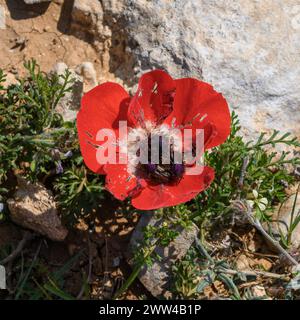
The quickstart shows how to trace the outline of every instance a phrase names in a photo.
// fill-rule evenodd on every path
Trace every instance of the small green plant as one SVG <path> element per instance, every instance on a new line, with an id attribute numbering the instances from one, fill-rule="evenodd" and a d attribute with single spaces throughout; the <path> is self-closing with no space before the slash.
<path id="1" fill-rule="evenodd" d="M 65 277 L 70 270 L 82 255 L 82 251 L 80 251 L 72 257 L 61 266 L 55 269 L 49 267 L 49 266 L 45 260 L 39 257 L 41 246 L 41 242 L 37 249 L 33 258 L 29 259 L 23 255 L 14 261 L 15 277 L 9 288 L 9 297 L 15 300 L 25 299 L 30 300 L 39 300 L 44 299 L 51 300 L 55 299 L 72 300 L 76 298 L 73 297 L 65 291 Z M 3 248 L 0 251 L 0 259 L 7 256 L 11 248 Z"/>
<path id="2" fill-rule="evenodd" d="M 282 223 L 283 225 L 284 226 L 280 225 L 279 227 L 280 235 L 280 240 L 282 244 L 285 248 L 290 248 L 292 244 L 292 237 L 293 233 L 300 222 L 300 211 L 297 212 L 296 209 L 297 202 L 300 190 L 300 185 L 299 183 L 295 194 L 294 195 L 294 199 L 292 208 L 291 208 L 289 224 L 288 222 L 287 224 L 282 221 L 278 221 L 278 224 Z M 278 214 L 280 213 L 282 206 L 285 202 L 284 201 L 280 207 L 279 206 Z"/>
<path id="3" fill-rule="evenodd" d="M 72 89 L 73 80 L 69 71 L 60 77 L 53 73 L 47 74 L 42 72 L 36 62 L 32 60 L 23 64 L 28 73 L 24 78 L 18 79 L 18 83 L 4 88 L 5 74 L 0 70 L 0 153 L 1 158 L 0 169 L 0 202 L 5 204 L 8 193 L 12 191 L 12 185 L 13 177 L 18 174 L 33 182 L 38 181 L 46 184 L 48 188 L 54 192 L 62 212 L 70 224 L 74 224 L 78 218 L 87 215 L 99 206 L 99 200 L 103 197 L 102 192 L 103 188 L 101 177 L 95 175 L 86 168 L 80 154 L 75 121 L 67 123 L 55 109 L 62 98 Z M 0 218 L 4 218 L 5 209 L 1 211 Z"/>
<path id="4" fill-rule="evenodd" d="M 220 281 L 227 290 L 226 295 L 218 297 L 222 299 L 225 298 L 235 300 L 250 300 L 268 298 L 264 297 L 256 298 L 248 289 L 242 290 L 238 286 L 243 283 L 247 283 L 249 279 L 258 278 L 260 274 L 253 272 L 235 270 L 229 263 L 224 260 L 218 260 L 211 255 L 200 240 L 196 238 L 195 246 L 190 249 L 185 258 L 178 262 L 173 266 L 174 282 L 174 294 L 184 299 L 205 299 L 204 291 L 206 287 L 212 286 L 216 280 Z"/>
<path id="5" fill-rule="evenodd" d="M 103 185 L 100 177 L 87 170 L 85 166 L 81 163 L 76 165 L 74 164 L 66 170 L 58 177 L 56 179 L 54 183 L 54 189 L 57 195 L 56 197 L 59 202 L 62 212 L 70 224 L 75 223 L 79 219 L 87 216 L 96 211 L 99 206 L 100 200 L 103 199 Z"/>
<path id="6" fill-rule="evenodd" d="M 144 228 L 143 233 L 143 241 L 139 244 L 137 249 L 135 253 L 134 260 L 137 265 L 147 263 L 145 264 L 151 265 L 154 258 L 159 259 L 159 256 L 155 255 L 154 247 L 160 246 L 165 247 L 169 245 L 179 234 L 179 230 L 190 227 L 192 222 L 191 223 L 190 217 L 191 213 L 188 209 L 186 205 L 182 204 L 175 207 L 164 208 L 159 210 L 156 213 L 155 211 L 156 217 L 160 222 L 158 226 L 148 225 Z M 153 248 L 150 252 L 149 253 L 149 248 Z"/>
<path id="7" fill-rule="evenodd" d="M 60 114 L 54 111 L 59 101 L 72 87 L 72 80 L 68 71 L 63 78 L 53 74 L 47 75 L 41 72 L 35 61 L 30 61 L 24 65 L 28 72 L 28 76 L 23 79 L 19 79 L 17 84 L 10 85 L 7 89 L 1 86 L 0 111 L 0 153 L 1 157 L 0 176 L 0 184 L 5 182 L 9 173 L 16 170 L 23 175 L 32 180 L 36 180 L 40 174 L 47 174 L 54 162 L 52 154 L 53 148 L 57 148 L 67 137 L 71 130 L 64 122 Z M 3 81 L 3 72 L 1 71 L 0 81 Z"/>
<path id="8" fill-rule="evenodd" d="M 247 201 L 256 218 L 263 221 L 271 221 L 271 214 L 277 204 L 283 203 L 287 200 L 286 187 L 293 185 L 296 181 L 296 177 L 291 174 L 292 168 L 300 164 L 300 157 L 291 157 L 289 152 L 280 152 L 270 151 L 270 147 L 274 147 L 278 144 L 284 144 L 292 148 L 298 148 L 300 144 L 295 138 L 291 138 L 289 133 L 281 134 L 276 130 L 268 137 L 263 132 L 256 141 L 245 142 L 245 139 L 239 136 L 240 125 L 237 117 L 233 112 L 232 117 L 232 133 L 225 143 L 206 154 L 206 162 L 215 169 L 215 179 L 210 187 L 186 206 L 192 213 L 191 219 L 201 228 L 201 241 L 197 239 L 196 244 L 182 261 L 177 262 L 174 266 L 174 277 L 175 281 L 174 292 L 183 298 L 201 298 L 205 287 L 212 285 L 213 281 L 217 279 L 224 283 L 231 293 L 231 299 L 255 299 L 248 290 L 242 296 L 235 283 L 246 280 L 248 276 L 233 269 L 224 261 L 216 261 L 210 256 L 202 243 L 205 243 L 205 233 L 209 233 L 214 222 L 226 221 L 226 217 L 232 212 L 231 202 L 236 199 L 243 199 Z M 286 248 L 290 247 L 292 234 L 300 220 L 299 213 L 295 212 L 295 208 L 299 189 L 298 188 L 291 214 L 290 224 L 287 231 L 282 237 L 282 242 Z M 200 256 L 195 255 L 195 249 L 199 252 Z"/>
<path id="9" fill-rule="evenodd" d="M 211 283 L 211 281 L 206 281 L 202 283 L 203 287 L 199 285 L 199 284 L 203 278 L 201 272 L 198 261 L 195 263 L 197 257 L 197 253 L 194 246 L 192 247 L 183 259 L 175 263 L 172 268 L 174 282 L 173 290 L 175 295 L 181 298 L 186 299 L 191 299 L 199 297 L 199 293 L 203 291 L 207 285 Z"/>
<path id="10" fill-rule="evenodd" d="M 201 193 L 195 200 L 193 207 L 190 206 L 189 209 L 195 211 L 194 218 L 200 225 L 205 221 L 222 216 L 230 211 L 230 201 L 240 197 L 244 199 L 254 200 L 253 190 L 262 203 L 259 206 L 256 202 L 255 209 L 257 217 L 262 220 L 269 220 L 269 213 L 274 209 L 274 205 L 282 202 L 286 198 L 285 185 L 291 185 L 295 183 L 295 178 L 290 172 L 287 167 L 288 165 L 293 166 L 300 164 L 300 157 L 289 157 L 289 152 L 284 152 L 280 153 L 273 151 L 268 151 L 268 147 L 274 147 L 278 144 L 284 144 L 292 148 L 300 147 L 300 143 L 294 138 L 290 138 L 290 134 L 286 134 L 280 135 L 278 131 L 274 131 L 270 137 L 266 137 L 265 133 L 261 134 L 256 142 L 245 142 L 245 139 L 239 136 L 240 127 L 237 115 L 232 113 L 232 130 L 230 135 L 226 142 L 213 150 L 211 153 L 206 153 L 206 163 L 215 169 L 215 178 L 210 188 Z M 247 168 L 246 172 L 242 172 L 243 162 L 247 158 Z M 238 184 L 243 173 L 243 186 Z"/>

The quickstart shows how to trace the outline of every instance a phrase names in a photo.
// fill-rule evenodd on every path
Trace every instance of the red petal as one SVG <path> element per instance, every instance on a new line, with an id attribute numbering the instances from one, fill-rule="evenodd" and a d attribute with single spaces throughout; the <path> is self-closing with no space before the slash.
<path id="1" fill-rule="evenodd" d="M 230 133 L 230 112 L 226 101 L 222 95 L 214 90 L 212 86 L 196 79 L 188 78 L 175 80 L 176 86 L 176 92 L 174 101 L 173 111 L 164 122 L 170 124 L 175 120 L 175 126 L 185 125 L 187 128 L 191 127 L 194 129 L 205 129 L 205 146 L 207 150 L 224 142 Z"/>
<path id="2" fill-rule="evenodd" d="M 106 189 L 114 195 L 114 197 L 120 200 L 123 200 L 132 194 L 140 191 L 141 185 L 137 181 L 136 177 L 127 172 L 127 165 L 115 164 L 108 164 L 104 166 L 104 170 L 107 175 L 106 178 Z"/>
<path id="3" fill-rule="evenodd" d="M 164 207 L 174 206 L 188 201 L 192 199 L 199 193 L 207 188 L 214 179 L 214 170 L 209 167 L 204 167 L 203 172 L 199 175 L 184 175 L 184 176 L 177 185 L 163 185 L 151 186 L 149 185 L 140 192 L 137 196 L 132 199 L 132 205 L 138 209 L 143 210 L 151 210 Z"/>
<path id="4" fill-rule="evenodd" d="M 140 79 L 137 91 L 130 104 L 128 116 L 132 123 L 136 125 L 143 126 L 146 121 L 150 121 L 155 124 L 159 124 L 171 113 L 173 106 L 173 100 L 175 88 L 175 82 L 167 73 L 161 70 L 154 70 L 143 75 Z"/>
<path id="5" fill-rule="evenodd" d="M 104 174 L 103 169 L 103 165 L 97 162 L 96 157 L 97 145 L 101 145 L 101 142 L 95 140 L 98 131 L 103 128 L 112 129 L 118 129 L 118 120 L 126 120 L 129 101 L 129 95 L 120 85 L 113 83 L 107 82 L 96 87 L 84 95 L 81 102 L 81 108 L 77 116 L 77 126 L 81 152 L 84 159 L 84 161 L 88 168 L 97 173 Z"/>

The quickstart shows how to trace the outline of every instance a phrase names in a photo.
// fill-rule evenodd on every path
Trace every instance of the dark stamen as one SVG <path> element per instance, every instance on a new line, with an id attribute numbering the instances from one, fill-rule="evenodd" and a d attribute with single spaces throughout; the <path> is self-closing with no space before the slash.
<path id="1" fill-rule="evenodd" d="M 181 176 L 183 174 L 184 170 L 184 165 L 182 164 L 175 164 L 173 165 L 173 169 L 174 173 L 178 176 Z"/>
<path id="2" fill-rule="evenodd" d="M 155 172 L 156 168 L 156 166 L 157 165 L 153 164 L 150 163 L 146 165 L 149 172 L 151 173 Z"/>
<path id="3" fill-rule="evenodd" d="M 175 154 L 174 148 L 174 144 L 170 142 L 170 164 L 163 164 L 163 152 L 162 148 L 163 142 L 163 137 L 159 136 L 159 163 L 157 164 L 151 163 L 151 138 L 149 135 L 148 140 L 148 158 L 149 164 L 140 164 L 138 167 L 138 175 L 146 179 L 154 184 L 169 183 L 174 183 L 179 182 L 183 175 L 185 169 L 184 164 L 175 163 L 174 159 L 176 159 Z"/>

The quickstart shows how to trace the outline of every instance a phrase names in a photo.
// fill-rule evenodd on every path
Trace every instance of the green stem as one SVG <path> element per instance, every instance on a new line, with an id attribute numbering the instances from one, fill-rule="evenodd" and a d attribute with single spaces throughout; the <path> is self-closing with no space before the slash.
<path id="1" fill-rule="evenodd" d="M 298 195 L 300 188 L 300 184 L 298 184 L 297 190 L 295 196 L 294 203 L 293 201 L 293 206 L 290 218 L 290 224 L 287 236 L 287 240 L 288 246 L 290 246 L 292 241 L 292 237 L 293 229 L 294 218 L 296 207 Z"/>
<path id="2" fill-rule="evenodd" d="M 129 277 L 122 286 L 116 293 L 114 296 L 114 299 L 116 299 L 122 295 L 128 289 L 138 276 L 143 267 L 144 267 L 146 259 L 152 254 L 156 247 L 156 245 L 158 241 L 158 239 L 156 239 L 152 246 L 147 253 L 143 258 L 143 261 L 136 266 L 133 270 Z"/>
<path id="3" fill-rule="evenodd" d="M 118 297 L 122 295 L 131 285 L 137 277 L 139 274 L 144 264 L 143 262 L 135 267 L 133 271 L 129 277 L 122 286 L 116 293 L 114 297 L 114 299 L 118 299 Z"/>

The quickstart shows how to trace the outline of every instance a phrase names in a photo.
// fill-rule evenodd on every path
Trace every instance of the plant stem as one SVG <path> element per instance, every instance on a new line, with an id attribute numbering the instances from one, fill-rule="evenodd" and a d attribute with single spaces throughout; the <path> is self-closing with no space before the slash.
<path id="1" fill-rule="evenodd" d="M 122 295 L 131 285 L 137 277 L 141 270 L 144 264 L 143 262 L 135 267 L 133 271 L 125 282 L 122 286 L 116 293 L 114 297 L 114 299 L 118 299 L 118 297 Z"/>
<path id="2" fill-rule="evenodd" d="M 299 182 L 295 196 L 294 203 L 293 201 L 293 206 L 290 219 L 290 224 L 287 236 L 287 242 L 289 246 L 291 245 L 293 229 L 294 217 L 296 208 L 297 200 L 300 188 L 300 184 Z"/>
<path id="3" fill-rule="evenodd" d="M 259 230 L 264 237 L 284 256 L 289 260 L 291 264 L 297 266 L 299 265 L 297 261 L 280 245 L 278 241 L 274 240 L 265 230 L 258 219 L 254 217 L 254 215 L 247 201 L 244 203 L 238 200 L 237 199 L 236 204 L 240 204 L 240 207 L 244 207 L 245 209 L 245 213 L 247 217 L 249 222 L 258 230 Z"/>
<path id="4" fill-rule="evenodd" d="M 246 276 L 253 276 L 257 277 L 258 276 L 262 276 L 270 278 L 279 279 L 289 281 L 290 279 L 290 277 L 288 275 L 284 274 L 279 274 L 268 272 L 252 270 L 247 270 L 239 271 L 231 269 L 220 268 L 218 271 L 217 269 L 217 271 L 231 275 L 234 275 L 243 274 Z"/>
<path id="5" fill-rule="evenodd" d="M 147 253 L 143 258 L 143 261 L 137 265 L 135 267 L 129 277 L 122 286 L 116 293 L 114 296 L 114 299 L 116 299 L 124 293 L 131 285 L 137 277 L 144 266 L 145 265 L 145 261 L 153 252 L 155 250 L 158 239 L 156 239 L 152 246 Z"/>
<path id="6" fill-rule="evenodd" d="M 18 244 L 16 249 L 8 256 L 4 259 L 0 261 L 0 264 L 4 265 L 8 263 L 13 261 L 22 251 L 27 243 L 29 241 L 34 238 L 35 235 L 28 231 L 25 231 L 22 239 Z"/>
<path id="7" fill-rule="evenodd" d="M 244 181 L 247 169 L 249 162 L 249 156 L 246 156 L 243 160 L 242 168 L 241 171 L 238 183 L 238 198 L 240 198 L 242 190 L 244 185 Z"/>

